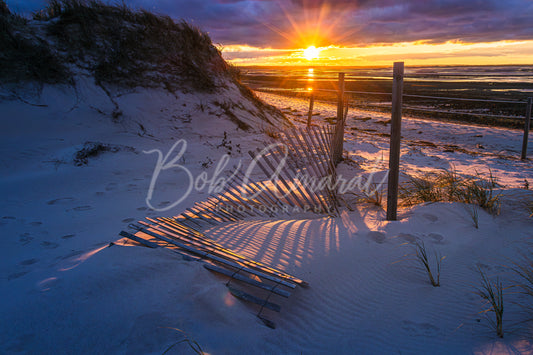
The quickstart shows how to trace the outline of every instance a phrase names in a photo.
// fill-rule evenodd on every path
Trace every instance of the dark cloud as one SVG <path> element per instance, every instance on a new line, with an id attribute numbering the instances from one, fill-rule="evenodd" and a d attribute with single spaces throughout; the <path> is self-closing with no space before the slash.
<path id="1" fill-rule="evenodd" d="M 377 43 L 387 43 L 421 41 L 440 43 L 448 41 L 480 42 L 504 40 L 516 40 L 533 39 L 533 28 L 530 15 L 533 11 L 533 1 L 527 0 L 408 0 L 404 1 L 388 0 L 294 0 L 289 1 L 275 0 L 208 0 L 204 1 L 166 0 L 126 0 L 129 5 L 169 15 L 174 18 L 190 21 L 209 33 L 215 43 L 229 44 L 245 44 L 261 47 L 292 48 L 312 42 L 316 45 L 330 45 L 362 46 Z M 44 6 L 45 0 L 7 0 L 9 7 L 19 12 L 34 11 Z"/>

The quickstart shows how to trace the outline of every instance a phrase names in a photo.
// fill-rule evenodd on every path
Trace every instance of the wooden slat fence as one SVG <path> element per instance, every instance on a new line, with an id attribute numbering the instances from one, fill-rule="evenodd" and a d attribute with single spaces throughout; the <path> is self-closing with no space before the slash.
<path id="1" fill-rule="evenodd" d="M 279 136 L 267 149 L 248 152 L 265 175 L 266 180 L 256 181 L 252 180 L 241 171 L 237 171 L 226 184 L 222 192 L 211 195 L 205 200 L 185 209 L 181 214 L 170 218 L 166 217 L 151 218 L 129 225 L 133 233 L 122 231 L 120 235 L 151 248 L 164 247 L 204 262 L 206 269 L 216 272 L 229 278 L 227 284 L 229 291 L 236 297 L 259 305 L 260 309 L 257 315 L 267 326 L 274 327 L 273 323 L 261 315 L 264 309 L 279 311 L 280 306 L 270 301 L 272 294 L 287 298 L 296 286 L 308 287 L 306 282 L 294 276 L 238 254 L 208 238 L 203 232 L 206 228 L 225 223 L 232 223 L 253 218 L 270 218 L 297 210 L 333 215 L 338 214 L 338 203 L 335 187 L 336 177 L 335 155 L 336 141 L 343 138 L 343 134 L 338 132 L 335 125 L 288 129 L 279 132 Z M 235 288 L 229 284 L 237 281 L 267 293 L 262 299 Z"/>

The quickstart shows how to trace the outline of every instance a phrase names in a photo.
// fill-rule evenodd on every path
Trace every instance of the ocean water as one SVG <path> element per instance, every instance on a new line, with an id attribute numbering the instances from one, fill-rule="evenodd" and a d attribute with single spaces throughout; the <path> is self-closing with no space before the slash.
<path id="1" fill-rule="evenodd" d="M 443 66 L 405 67 L 405 81 L 414 82 L 449 83 L 455 83 L 460 87 L 461 83 L 485 83 L 489 85 L 499 84 L 492 90 L 496 91 L 516 90 L 524 93 L 533 92 L 533 65 L 526 66 Z M 355 67 L 247 67 L 241 69 L 245 80 L 257 87 L 261 87 L 261 81 L 269 88 L 275 81 L 280 88 L 278 79 L 283 78 L 282 82 L 302 82 L 302 87 L 307 82 L 336 81 L 339 72 L 344 72 L 348 81 L 367 80 L 387 80 L 392 78 L 392 67 L 369 68 Z M 501 84 L 509 84 L 508 88 Z"/>
<path id="2" fill-rule="evenodd" d="M 405 67 L 403 91 L 404 95 L 404 109 L 409 110 L 409 114 L 415 116 L 458 120 L 467 122 L 512 127 L 523 127 L 523 118 L 526 114 L 528 97 L 533 97 L 533 65 L 526 66 L 445 66 Z M 290 96 L 308 97 L 311 88 L 319 100 L 336 102 L 336 92 L 339 72 L 345 72 L 345 93 L 353 106 L 370 110 L 381 110 L 390 106 L 392 87 L 392 67 L 382 68 L 326 67 L 303 68 L 299 67 L 248 67 L 241 69 L 244 83 L 259 91 L 271 91 Z"/>

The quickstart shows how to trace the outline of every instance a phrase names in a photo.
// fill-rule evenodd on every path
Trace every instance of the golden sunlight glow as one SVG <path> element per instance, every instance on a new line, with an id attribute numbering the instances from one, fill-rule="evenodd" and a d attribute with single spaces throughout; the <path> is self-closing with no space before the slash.
<path id="1" fill-rule="evenodd" d="M 352 2 L 314 1 L 304 0 L 303 13 L 294 14 L 291 7 L 285 4 L 290 2 L 278 2 L 287 25 L 279 27 L 267 22 L 262 22 L 264 26 L 279 35 L 279 42 L 272 43 L 270 47 L 256 47 L 235 44 L 222 48 L 223 56 L 232 64 L 240 66 L 307 66 L 311 64 L 315 67 L 320 66 L 390 66 L 393 61 L 404 61 L 407 66 L 424 65 L 530 65 L 533 54 L 533 40 L 506 40 L 487 42 L 471 43 L 452 40 L 442 43 L 435 43 L 431 41 L 420 41 L 389 43 L 368 43 L 363 40 L 360 44 L 354 37 L 360 27 L 354 25 L 350 30 L 346 29 L 346 17 L 337 15 L 344 13 L 343 5 L 348 12 L 354 8 Z"/>
<path id="2" fill-rule="evenodd" d="M 530 64 L 533 56 L 533 40 L 525 41 L 502 41 L 479 43 L 448 42 L 439 44 L 433 44 L 421 42 L 408 42 L 358 47 L 338 46 L 317 47 L 319 54 L 318 58 L 313 59 L 313 66 L 321 65 L 340 66 L 386 66 L 395 61 L 403 61 L 408 65 L 507 65 L 511 64 L 520 65 Z M 234 45 L 231 51 L 224 47 L 223 55 L 235 65 L 297 65 L 308 66 L 310 61 L 305 53 L 309 50 L 295 49 L 282 49 L 245 47 L 236 49 Z"/>
<path id="3" fill-rule="evenodd" d="M 303 55 L 306 59 L 310 61 L 319 58 L 320 50 L 314 46 L 309 46 L 308 48 L 303 51 Z"/>

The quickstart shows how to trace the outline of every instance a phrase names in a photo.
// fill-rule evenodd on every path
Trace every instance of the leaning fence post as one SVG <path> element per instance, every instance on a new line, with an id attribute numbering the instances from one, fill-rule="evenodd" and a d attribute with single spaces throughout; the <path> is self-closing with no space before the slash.
<path id="1" fill-rule="evenodd" d="M 311 87 L 310 91 L 309 112 L 308 113 L 307 127 L 310 127 L 313 113 L 314 99 L 314 92 L 312 88 Z"/>
<path id="2" fill-rule="evenodd" d="M 387 205 L 387 220 L 397 220 L 397 215 L 398 192 L 399 174 L 400 152 L 401 130 L 402 106 L 403 86 L 404 66 L 404 62 L 395 62 L 393 69 L 392 102 L 390 147 L 389 166 L 388 184 Z"/>
<path id="3" fill-rule="evenodd" d="M 337 117 L 335 137 L 335 153 L 334 157 L 335 163 L 339 163 L 342 158 L 343 147 L 344 131 L 344 96 L 345 82 L 344 84 L 345 73 L 339 73 L 338 92 L 338 98 Z"/>
<path id="4" fill-rule="evenodd" d="M 527 158 L 528 134 L 529 135 L 531 117 L 532 105 L 533 98 L 529 96 L 527 103 L 525 120 L 524 131 L 523 141 L 522 148 L 521 159 L 523 160 Z"/>

